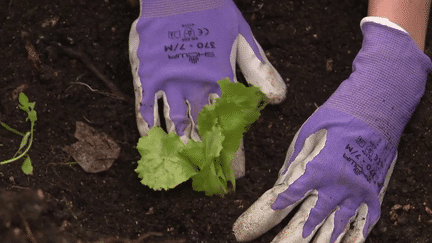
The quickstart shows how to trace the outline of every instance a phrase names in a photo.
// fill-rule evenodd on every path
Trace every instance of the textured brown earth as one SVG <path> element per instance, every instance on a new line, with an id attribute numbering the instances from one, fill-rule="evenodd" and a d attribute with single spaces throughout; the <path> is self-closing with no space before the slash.
<path id="1" fill-rule="evenodd" d="M 367 12 L 367 1 L 315 1 L 239 0 L 235 1 L 249 23 L 257 39 L 267 52 L 268 57 L 289 85 L 288 98 L 280 105 L 266 107 L 261 116 L 245 136 L 246 162 L 246 176 L 238 181 L 236 194 L 224 198 L 208 197 L 191 189 L 191 183 L 187 182 L 170 191 L 156 192 L 142 185 L 134 171 L 139 155 L 135 148 L 139 136 L 135 122 L 133 104 L 104 95 L 74 82 L 82 82 L 99 91 L 110 92 L 104 83 L 78 58 L 66 53 L 58 47 L 57 42 L 88 55 L 96 68 L 113 81 L 118 88 L 129 97 L 133 97 L 133 88 L 128 56 L 128 35 L 131 24 L 139 12 L 127 2 L 110 0 L 69 0 L 5 1 L 0 2 L 0 120 L 21 131 L 26 131 L 30 125 L 25 122 L 25 114 L 17 108 L 16 91 L 22 89 L 35 102 L 38 115 L 33 145 L 29 153 L 34 165 L 34 175 L 25 176 L 20 168 L 22 161 L 0 166 L 0 242 L 236 242 L 230 228 L 237 217 L 274 183 L 288 147 L 295 133 L 316 108 L 324 102 L 343 80 L 350 75 L 352 61 L 361 47 L 362 37 L 359 24 Z M 432 133 L 432 88 L 429 80 L 425 95 L 405 130 L 400 143 L 398 162 L 383 203 L 381 219 L 366 242 L 432 242 L 432 172 L 431 161 Z M 96 174 L 89 174 L 83 171 L 62 148 L 75 142 L 74 134 L 76 121 L 81 121 L 111 136 L 121 147 L 120 156 L 108 171 Z M 19 146 L 20 140 L 18 136 L 0 127 L 0 161 L 12 157 Z M 283 223 L 253 242 L 270 242 L 289 220 L 285 219 Z M 426 54 L 431 55 L 431 31 L 426 40 Z M 28 57 L 31 45 L 35 53 Z"/>

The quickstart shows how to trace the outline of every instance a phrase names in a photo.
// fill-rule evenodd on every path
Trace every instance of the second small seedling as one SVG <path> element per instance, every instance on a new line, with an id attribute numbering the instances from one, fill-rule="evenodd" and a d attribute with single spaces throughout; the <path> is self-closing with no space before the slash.
<path id="1" fill-rule="evenodd" d="M 32 144 L 33 140 L 34 125 L 37 119 L 37 113 L 34 109 L 35 105 L 35 102 L 29 102 L 28 98 L 22 91 L 19 95 L 19 108 L 26 112 L 27 116 L 26 121 L 30 120 L 31 125 L 30 130 L 24 134 L 14 129 L 8 125 L 0 121 L 0 125 L 1 125 L 9 131 L 14 133 L 22 137 L 20 145 L 17 151 L 14 156 L 10 159 L 6 160 L 0 162 L 0 165 L 2 165 L 16 161 L 20 159 L 25 156 L 26 156 L 25 160 L 21 167 L 22 171 L 26 174 L 32 174 L 33 168 L 31 162 L 30 156 L 27 154 Z"/>

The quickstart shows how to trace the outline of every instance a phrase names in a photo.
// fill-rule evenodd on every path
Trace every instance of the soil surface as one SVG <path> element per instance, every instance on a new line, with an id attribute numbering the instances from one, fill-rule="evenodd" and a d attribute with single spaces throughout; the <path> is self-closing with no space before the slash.
<path id="1" fill-rule="evenodd" d="M 289 85 L 287 99 L 279 105 L 267 106 L 259 119 L 245 135 L 246 165 L 246 176 L 238 180 L 236 193 L 223 198 L 206 196 L 192 190 L 190 180 L 169 191 L 154 191 L 141 184 L 134 170 L 140 157 L 135 147 L 139 137 L 135 121 L 133 103 L 113 98 L 100 92 L 111 92 L 103 82 L 89 69 L 89 65 L 60 48 L 58 43 L 88 56 L 96 69 L 113 81 L 122 92 L 132 98 L 134 94 L 128 55 L 128 37 L 131 24 L 140 12 L 128 2 L 111 0 L 39 0 L 5 1 L 0 1 L 0 120 L 22 132 L 29 129 L 25 113 L 18 108 L 16 94 L 22 91 L 35 103 L 38 119 L 35 125 L 34 141 L 29 153 L 34 167 L 33 175 L 26 176 L 20 169 L 23 160 L 0 166 L 0 242 L 236 242 L 231 230 L 234 222 L 260 195 L 273 186 L 291 140 L 304 121 L 331 95 L 341 82 L 350 75 L 352 61 L 361 47 L 362 35 L 359 26 L 360 20 L 367 15 L 367 1 L 321 1 L 235 0 L 270 60 Z M 432 148 L 432 88 L 430 79 L 425 94 L 402 136 L 399 148 L 399 158 L 383 203 L 381 219 L 365 242 L 432 242 Z M 76 121 L 83 122 L 113 138 L 121 148 L 120 156 L 108 171 L 94 174 L 85 172 L 62 148 L 77 141 L 74 137 Z M 20 145 L 21 138 L 0 126 L 0 161 L 12 157 Z M 289 220 L 286 220 L 253 242 L 270 242 Z M 431 31 L 426 40 L 425 54 L 432 55 Z M 86 83 L 88 87 L 75 82 Z"/>

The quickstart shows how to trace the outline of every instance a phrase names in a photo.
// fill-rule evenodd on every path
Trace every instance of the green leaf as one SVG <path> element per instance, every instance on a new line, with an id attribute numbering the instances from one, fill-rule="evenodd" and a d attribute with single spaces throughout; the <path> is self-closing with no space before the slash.
<path id="1" fill-rule="evenodd" d="M 194 190 L 199 191 L 204 191 L 206 195 L 211 196 L 215 194 L 222 196 L 227 192 L 227 185 L 225 177 L 222 170 L 222 166 L 220 163 L 220 153 L 222 150 L 222 144 L 224 140 L 220 127 L 214 127 L 203 136 L 203 141 L 198 143 L 203 144 L 199 146 L 202 150 L 205 158 L 201 162 L 200 170 L 198 174 L 192 177 L 192 185 Z M 192 143 L 196 144 L 198 142 L 192 141 Z M 187 149 L 185 149 L 184 153 L 187 153 Z"/>
<path id="2" fill-rule="evenodd" d="M 22 92 L 20 92 L 19 97 L 19 103 L 23 110 L 27 111 L 29 104 L 30 103 L 28 97 Z"/>
<path id="3" fill-rule="evenodd" d="M 22 171 L 27 175 L 33 174 L 33 167 L 31 161 L 30 156 L 27 155 L 26 160 L 25 158 L 24 162 L 21 167 Z"/>
<path id="4" fill-rule="evenodd" d="M 223 148 L 222 144 L 225 138 L 220 127 L 219 127 L 214 126 L 211 130 L 206 132 L 203 136 L 203 141 L 205 152 L 206 157 L 209 158 L 216 158 L 220 156 L 220 152 L 221 152 Z"/>
<path id="5" fill-rule="evenodd" d="M 21 150 L 27 145 L 29 137 L 30 137 L 31 133 L 30 131 L 26 133 L 23 137 L 21 141 L 20 146 L 17 152 L 15 153 L 17 154 L 21 153 Z"/>
<path id="6" fill-rule="evenodd" d="M 216 194 L 222 197 L 227 191 L 227 185 L 225 177 L 222 172 L 219 155 L 222 150 L 222 145 L 224 138 L 221 131 L 219 127 L 213 127 L 213 129 L 204 134 L 203 139 L 205 159 L 202 165 L 198 174 L 192 177 L 192 186 L 195 191 L 204 191 L 207 196 L 211 196 Z"/>
<path id="7" fill-rule="evenodd" d="M 148 186 L 154 190 L 168 189 L 172 188 L 185 181 L 197 173 L 196 169 L 194 167 L 189 161 L 178 154 L 185 146 L 178 136 L 174 133 L 166 134 L 160 127 L 153 127 L 149 132 L 147 137 L 140 137 L 137 148 L 142 157 L 138 164 L 136 171 L 141 179 L 141 183 Z"/>
<path id="8" fill-rule="evenodd" d="M 187 159 L 194 165 L 198 168 L 202 168 L 206 159 L 204 147 L 204 143 L 190 139 L 187 143 L 186 146 L 183 150 L 179 151 L 179 156 L 183 156 Z"/>
<path id="9" fill-rule="evenodd" d="M 222 179 L 216 176 L 215 177 L 216 173 L 215 165 L 212 161 L 208 161 L 208 167 L 201 172 L 196 175 L 192 177 L 192 185 L 194 190 L 197 191 L 201 191 L 205 192 L 205 195 L 209 196 L 218 195 L 222 197 L 222 196 L 228 192 L 226 184 Z"/>
<path id="10" fill-rule="evenodd" d="M 224 139 L 222 143 L 222 148 L 218 162 L 221 166 L 216 168 L 221 169 L 226 181 L 230 181 L 235 189 L 235 178 L 234 171 L 232 167 L 232 161 L 239 146 L 242 137 L 249 126 L 259 118 L 260 112 L 268 101 L 267 97 L 256 87 L 246 87 L 240 83 L 233 83 L 226 79 L 217 81 L 221 88 L 222 96 L 214 104 L 204 106 L 198 117 L 198 129 L 200 134 L 206 134 L 214 127 L 219 127 Z"/>
<path id="11" fill-rule="evenodd" d="M 33 124 L 37 119 L 37 112 L 31 108 L 31 109 L 28 113 L 28 118 Z"/>
<path id="12" fill-rule="evenodd" d="M 138 164 L 136 171 L 142 183 L 156 190 L 173 188 L 191 177 L 193 189 L 197 191 L 204 191 L 207 196 L 217 195 L 222 196 L 228 192 L 227 182 L 231 182 L 235 190 L 235 179 L 232 161 L 239 146 L 242 136 L 252 123 L 258 119 L 260 112 L 268 102 L 267 98 L 257 87 L 246 87 L 240 83 L 233 83 L 228 78 L 218 81 L 222 95 L 214 104 L 204 106 L 198 117 L 197 127 L 203 142 L 191 140 L 185 146 L 176 133 L 166 134 L 161 128 L 153 127 L 145 137 L 140 138 L 137 148 L 142 157 Z"/>
<path id="13" fill-rule="evenodd" d="M 22 92 L 19 95 L 19 101 L 20 105 L 19 106 L 20 108 L 28 113 L 28 115 L 27 119 L 31 121 L 33 124 L 37 119 L 37 113 L 34 109 L 35 105 L 35 102 L 29 102 L 29 100 L 27 96 Z"/>

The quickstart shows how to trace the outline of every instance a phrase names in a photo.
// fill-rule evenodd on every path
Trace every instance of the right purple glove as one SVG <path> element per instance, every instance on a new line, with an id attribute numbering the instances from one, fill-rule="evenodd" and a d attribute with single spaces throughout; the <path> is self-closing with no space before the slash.
<path id="1" fill-rule="evenodd" d="M 397 147 L 403 130 L 424 92 L 427 76 L 432 67 L 431 60 L 419 49 L 411 38 L 402 28 L 386 19 L 374 17 L 367 17 L 362 20 L 361 25 L 364 38 L 362 47 L 353 63 L 353 72 L 349 78 L 343 82 L 333 95 L 305 122 L 295 136 L 288 150 L 286 160 L 279 173 L 279 177 L 274 187 L 265 193 L 245 212 L 238 218 L 232 227 L 238 241 L 253 240 L 281 222 L 296 206 L 300 205 L 299 209 L 284 230 L 278 234 L 272 242 L 308 242 L 314 237 L 314 242 L 364 242 L 367 236 L 380 217 L 380 208 L 397 156 Z"/>

